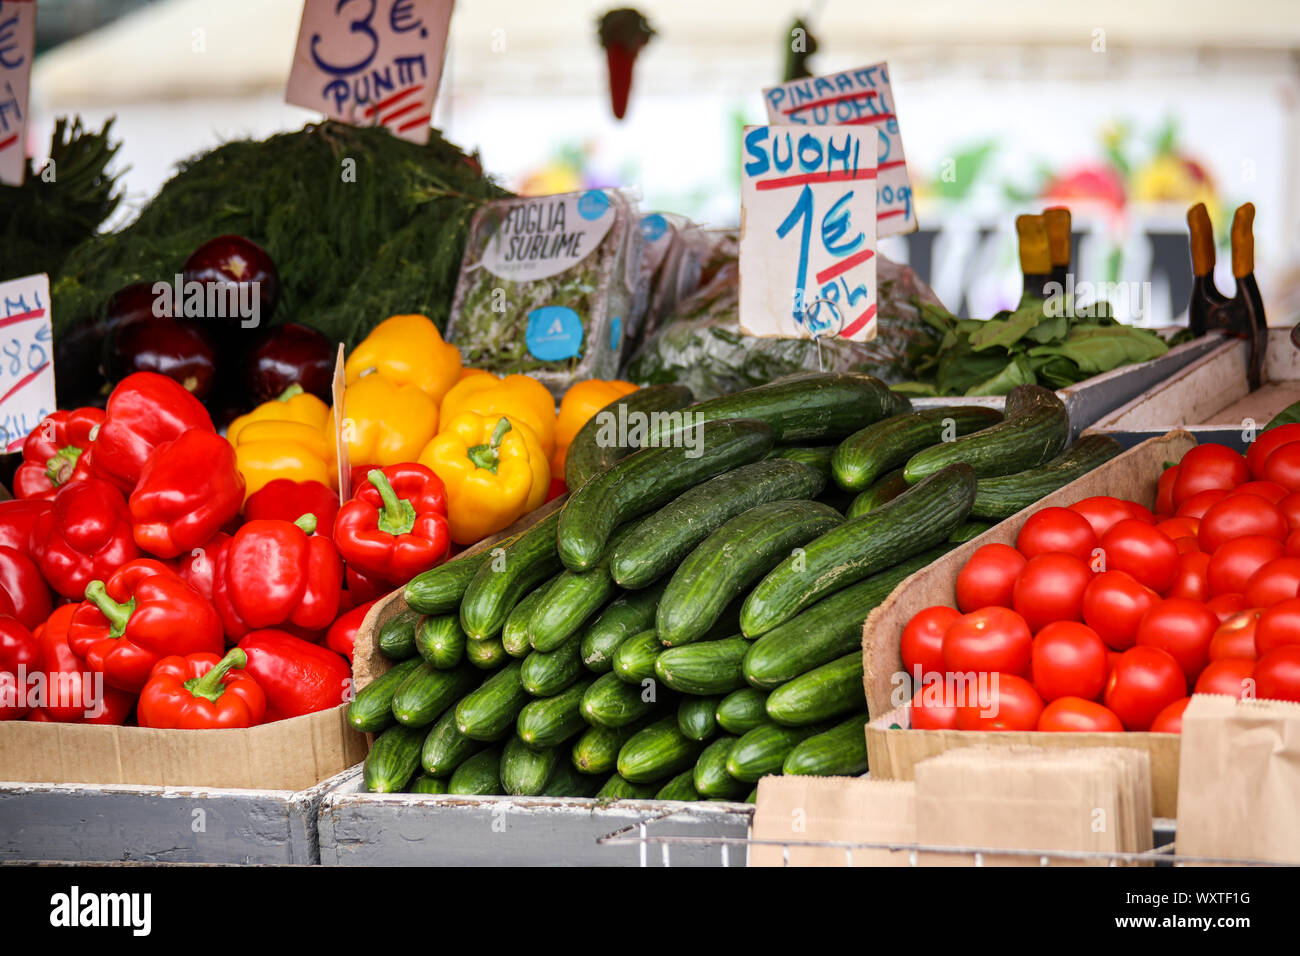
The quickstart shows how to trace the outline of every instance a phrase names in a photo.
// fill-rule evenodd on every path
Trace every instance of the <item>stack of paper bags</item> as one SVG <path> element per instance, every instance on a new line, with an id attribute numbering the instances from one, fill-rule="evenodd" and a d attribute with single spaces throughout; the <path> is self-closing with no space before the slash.
<path id="1" fill-rule="evenodd" d="M 807 842 L 869 843 L 913 846 L 916 842 L 915 785 L 911 782 L 849 777 L 770 776 L 760 779 L 751 837 L 755 842 L 750 851 L 748 866 L 786 866 L 801 866 L 875 866 L 908 865 L 909 853 L 878 850 L 798 846 Z"/>

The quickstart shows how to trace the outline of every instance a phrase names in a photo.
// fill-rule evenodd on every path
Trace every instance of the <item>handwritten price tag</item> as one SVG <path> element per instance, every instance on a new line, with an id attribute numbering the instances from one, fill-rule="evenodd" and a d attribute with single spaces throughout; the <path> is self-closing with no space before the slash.
<path id="1" fill-rule="evenodd" d="M 15 186 L 22 185 L 25 171 L 24 145 L 29 89 L 29 77 L 34 51 L 36 4 L 33 0 L 0 2 L 0 183 Z"/>
<path id="2" fill-rule="evenodd" d="M 875 128 L 878 140 L 877 165 L 877 235 L 882 236 L 914 232 L 917 227 L 912 194 L 886 63 L 881 63 L 820 77 L 797 80 L 763 90 L 769 123 L 800 125 L 860 125 Z"/>
<path id="3" fill-rule="evenodd" d="M 359 126 L 385 125 L 397 136 L 421 144 L 427 143 L 433 106 L 438 90 L 453 4 L 452 0 L 306 0 L 286 96 L 287 103 L 320 111 L 335 120 Z"/>
<path id="4" fill-rule="evenodd" d="M 20 450 L 26 435 L 48 414 L 56 408 L 48 275 L 40 274 L 0 283 L 0 440 L 6 453 Z"/>
<path id="5" fill-rule="evenodd" d="M 749 335 L 772 337 L 836 336 L 856 341 L 872 340 L 876 333 L 876 193 L 875 136 L 860 126 L 762 126 L 745 128 L 742 182 L 742 233 L 740 245 L 740 326 Z"/>

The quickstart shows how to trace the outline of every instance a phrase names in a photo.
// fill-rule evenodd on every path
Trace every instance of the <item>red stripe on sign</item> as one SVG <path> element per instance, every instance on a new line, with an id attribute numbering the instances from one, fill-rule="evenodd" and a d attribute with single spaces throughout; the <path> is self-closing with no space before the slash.
<path id="1" fill-rule="evenodd" d="M 856 320 L 838 334 L 842 337 L 850 337 L 862 328 L 876 316 L 876 306 L 873 304 L 866 309 Z"/>
<path id="2" fill-rule="evenodd" d="M 896 160 L 894 161 L 890 161 L 882 164 L 878 164 L 877 170 L 885 170 L 900 167 L 905 165 L 905 160 Z"/>
<path id="3" fill-rule="evenodd" d="M 426 113 L 408 122 L 401 125 L 397 128 L 397 132 L 401 133 L 423 125 L 428 125 L 432 114 Z"/>
<path id="4" fill-rule="evenodd" d="M 3 150 L 14 144 L 18 139 L 18 134 L 16 133 L 3 140 L 0 140 L 0 150 Z"/>
<path id="5" fill-rule="evenodd" d="M 25 376 L 16 383 L 6 392 L 0 396 L 0 404 L 6 401 L 17 392 L 29 384 L 45 370 L 51 364 L 47 361 L 40 366 L 34 371 Z"/>
<path id="6" fill-rule="evenodd" d="M 6 327 L 15 324 L 34 319 L 43 318 L 47 311 L 43 308 L 13 315 L 0 320 L 0 328 Z"/>
<path id="7" fill-rule="evenodd" d="M 756 190 L 769 190 L 807 184 L 817 184 L 861 180 L 876 179 L 876 169 L 872 167 L 858 170 L 829 173 L 815 173 L 768 180 L 761 180 L 756 183 Z"/>
<path id="8" fill-rule="evenodd" d="M 419 101 L 415 101 L 381 116 L 381 123 L 387 125 L 393 120 L 401 116 L 416 110 L 421 109 L 423 104 Z"/>
<path id="9" fill-rule="evenodd" d="M 897 209 L 878 213 L 877 219 L 879 220 L 898 216 L 905 215 L 905 210 Z"/>
<path id="10" fill-rule="evenodd" d="M 895 119 L 895 114 L 891 113 L 886 113 L 846 121 L 840 125 L 861 125 L 877 123 Z"/>
<path id="11" fill-rule="evenodd" d="M 878 95 L 876 91 L 861 91 L 806 103 L 782 111 L 783 115 L 791 115 L 802 110 L 849 100 L 860 99 L 872 99 Z"/>
<path id="12" fill-rule="evenodd" d="M 10 443 L 6 447 L 6 453 L 11 453 L 17 451 L 25 444 L 26 436 L 23 436 Z"/>
<path id="13" fill-rule="evenodd" d="M 372 116 L 376 113 L 382 111 L 391 105 L 410 94 L 423 88 L 423 85 L 414 85 L 391 95 L 366 108 L 362 114 L 368 117 Z"/>
<path id="14" fill-rule="evenodd" d="M 816 280 L 819 284 L 823 284 L 871 258 L 874 254 L 874 250 L 866 249 L 839 262 L 816 274 Z"/>

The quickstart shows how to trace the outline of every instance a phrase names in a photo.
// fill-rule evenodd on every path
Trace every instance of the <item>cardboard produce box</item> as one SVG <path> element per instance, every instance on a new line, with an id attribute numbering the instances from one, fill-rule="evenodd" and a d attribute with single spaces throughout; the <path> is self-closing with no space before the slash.
<path id="1" fill-rule="evenodd" d="M 914 614 L 930 605 L 956 606 L 955 583 L 958 570 L 981 545 L 997 542 L 1013 545 L 1020 528 L 1031 514 L 1044 507 L 1066 506 L 1089 496 L 1106 495 L 1131 499 L 1149 506 L 1154 505 L 1157 482 L 1166 462 L 1178 461 L 1196 442 L 1188 432 L 1176 431 L 1144 442 L 992 528 L 904 580 L 864 623 L 864 684 L 871 721 L 865 730 L 871 776 L 889 779 L 911 779 L 914 763 L 956 746 L 1024 744 L 1034 746 L 1125 746 L 1144 750 L 1151 754 L 1154 807 L 1157 817 L 1173 817 L 1176 809 L 1178 736 L 1145 733 L 1076 734 L 997 732 L 911 731 L 906 706 L 911 699 L 899 648 L 902 629 Z"/>

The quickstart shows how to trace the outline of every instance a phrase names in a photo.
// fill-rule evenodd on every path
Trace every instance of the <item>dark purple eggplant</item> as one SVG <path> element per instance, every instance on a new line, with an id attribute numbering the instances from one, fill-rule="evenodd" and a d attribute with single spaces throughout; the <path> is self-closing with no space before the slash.
<path id="1" fill-rule="evenodd" d="M 138 371 L 152 371 L 171 377 L 202 401 L 211 393 L 217 370 L 217 352 L 211 337 L 203 327 L 192 320 L 149 316 L 119 323 L 112 334 L 108 370 L 114 381 Z"/>
<path id="2" fill-rule="evenodd" d="M 276 398 L 289 386 L 296 384 L 330 404 L 337 345 L 319 331 L 298 323 L 287 323 L 263 331 L 244 358 L 244 389 L 254 405 Z"/>
<path id="3" fill-rule="evenodd" d="M 279 282 L 277 270 L 269 254 L 250 240 L 240 236 L 231 234 L 213 238 L 196 249 L 183 265 L 183 282 L 217 283 L 250 284 L 256 289 L 259 313 L 257 317 L 260 327 L 269 324 L 278 298 Z M 205 316 L 209 319 L 239 326 L 244 317 L 227 308 L 225 316 Z M 241 296 L 235 301 L 252 301 L 247 293 L 240 288 Z"/>

